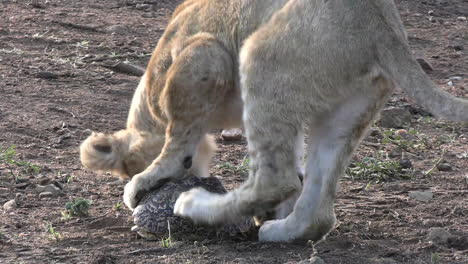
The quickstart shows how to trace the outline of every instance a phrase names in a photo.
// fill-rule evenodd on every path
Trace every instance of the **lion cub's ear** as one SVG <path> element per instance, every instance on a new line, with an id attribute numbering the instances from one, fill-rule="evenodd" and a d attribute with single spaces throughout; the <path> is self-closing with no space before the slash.
<path id="1" fill-rule="evenodd" d="M 120 159 L 120 155 L 117 150 L 117 146 L 113 146 L 116 142 L 112 135 L 100 133 L 93 133 L 80 145 L 80 159 L 83 165 L 87 168 L 97 171 L 110 171 L 116 169 L 118 166 L 118 160 Z"/>
<path id="2" fill-rule="evenodd" d="M 105 153 L 111 153 L 112 151 L 112 146 L 110 145 L 95 144 L 94 146 L 93 144 L 94 149 L 100 152 Z"/>
<path id="3" fill-rule="evenodd" d="M 89 138 L 88 137 L 87 142 L 89 139 L 89 144 L 92 145 L 95 150 L 106 153 L 110 153 L 112 150 L 112 142 L 113 140 L 112 135 L 105 134 L 103 133 L 99 133 L 93 132 Z"/>

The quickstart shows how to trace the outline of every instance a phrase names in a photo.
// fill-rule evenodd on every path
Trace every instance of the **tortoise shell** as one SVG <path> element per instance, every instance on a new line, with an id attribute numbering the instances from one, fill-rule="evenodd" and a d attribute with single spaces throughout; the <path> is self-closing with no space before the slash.
<path id="1" fill-rule="evenodd" d="M 200 179 L 194 176 L 189 176 L 181 180 L 167 183 L 157 190 L 146 195 L 135 209 L 133 215 L 135 226 L 131 229 L 137 232 L 141 236 L 150 240 L 158 240 L 168 236 L 170 231 L 172 236 L 182 233 L 187 234 L 194 234 L 202 232 L 205 236 L 211 233 L 220 231 L 218 228 L 194 224 L 192 221 L 173 215 L 174 204 L 181 193 L 196 187 L 201 187 L 208 191 L 216 193 L 226 193 L 226 190 L 218 178 L 214 177 L 209 177 Z M 246 221 L 237 225 L 229 225 L 222 227 L 222 231 L 227 232 L 231 235 L 239 233 L 247 233 L 254 225 L 252 220 L 246 218 Z"/>

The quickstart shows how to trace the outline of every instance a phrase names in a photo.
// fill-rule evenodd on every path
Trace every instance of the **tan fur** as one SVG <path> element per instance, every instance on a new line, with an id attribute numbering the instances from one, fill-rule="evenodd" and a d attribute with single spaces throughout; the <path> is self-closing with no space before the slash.
<path id="1" fill-rule="evenodd" d="M 154 119 L 151 115 L 148 109 L 145 90 L 146 78 L 146 74 L 142 78 L 133 98 L 127 122 L 127 128 L 112 134 L 97 133 L 93 132 L 80 146 L 80 158 L 82 163 L 85 167 L 95 171 L 108 171 L 122 179 L 128 179 L 141 172 L 148 167 L 155 158 L 160 154 L 165 142 L 165 128 L 164 124 Z M 200 177 L 207 177 L 209 174 L 209 164 L 216 150 L 216 145 L 213 137 L 207 135 L 201 141 L 198 147 L 193 163 L 192 173 Z"/>
<path id="2" fill-rule="evenodd" d="M 334 204 L 338 179 L 342 175 L 355 148 L 396 86 L 401 87 L 418 102 L 441 117 L 457 121 L 468 121 L 468 103 L 439 90 L 421 70 L 411 55 L 406 39 L 406 35 L 394 3 L 389 0 L 233 0 L 190 0 L 183 3 L 175 12 L 154 52 L 142 81 L 145 91 L 138 106 L 150 114 L 141 115 L 141 119 L 154 121 L 157 127 L 165 130 L 164 145 L 159 156 L 142 172 L 136 175 L 125 187 L 124 201 L 128 207 L 133 209 L 144 194 L 167 181 L 182 177 L 190 160 L 197 152 L 202 139 L 211 129 L 239 126 L 242 110 L 251 161 L 249 178 L 240 188 L 224 195 L 212 194 L 200 189 L 195 189 L 181 194 L 175 206 L 175 213 L 193 220 L 212 224 L 233 221 L 245 216 L 266 215 L 281 203 L 294 204 L 294 210 L 278 210 L 288 216 L 283 219 L 265 222 L 259 232 L 260 240 L 273 241 L 318 240 L 328 233 L 335 223 Z M 308 127 L 307 159 L 303 187 L 297 175 L 297 158 L 301 152 L 303 127 Z"/>

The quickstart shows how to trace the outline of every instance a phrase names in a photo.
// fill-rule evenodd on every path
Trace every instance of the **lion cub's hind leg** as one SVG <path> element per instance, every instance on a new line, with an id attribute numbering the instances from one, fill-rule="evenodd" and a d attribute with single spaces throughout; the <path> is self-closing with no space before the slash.
<path id="1" fill-rule="evenodd" d="M 305 241 L 310 240 L 317 241 L 324 237 L 334 226 L 336 219 L 334 211 L 334 202 L 339 178 L 343 175 L 354 150 L 360 142 L 366 131 L 390 95 L 393 86 L 382 78 L 375 81 L 377 87 L 369 89 L 370 93 L 349 98 L 324 118 L 318 119 L 312 124 L 308 140 L 306 168 L 303 190 L 295 205 L 293 212 L 285 219 L 266 222 L 259 231 L 259 240 L 264 241 Z"/>

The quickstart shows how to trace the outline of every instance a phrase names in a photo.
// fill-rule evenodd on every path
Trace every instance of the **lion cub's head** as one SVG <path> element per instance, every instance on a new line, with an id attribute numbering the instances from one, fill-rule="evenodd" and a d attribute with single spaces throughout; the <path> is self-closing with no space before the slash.
<path id="1" fill-rule="evenodd" d="M 162 146 L 164 142 L 146 142 L 152 140 L 133 135 L 126 130 L 122 130 L 112 134 L 97 133 L 93 132 L 80 146 L 80 159 L 84 167 L 96 171 L 105 171 L 110 172 L 114 175 L 118 176 L 122 179 L 129 179 L 133 176 L 143 171 L 152 161 L 153 155 L 157 156 L 161 150 Z M 148 146 L 151 146 L 151 151 L 155 153 L 152 155 L 146 152 Z"/>

